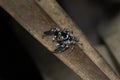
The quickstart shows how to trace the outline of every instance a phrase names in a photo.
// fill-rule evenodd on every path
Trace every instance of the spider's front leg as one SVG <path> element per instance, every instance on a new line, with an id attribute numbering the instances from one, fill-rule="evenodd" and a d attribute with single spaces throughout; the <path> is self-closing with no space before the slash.
<path id="1" fill-rule="evenodd" d="M 49 31 L 45 31 L 42 37 L 43 38 L 47 36 L 49 36 L 53 34 L 53 33 L 50 29 Z"/>

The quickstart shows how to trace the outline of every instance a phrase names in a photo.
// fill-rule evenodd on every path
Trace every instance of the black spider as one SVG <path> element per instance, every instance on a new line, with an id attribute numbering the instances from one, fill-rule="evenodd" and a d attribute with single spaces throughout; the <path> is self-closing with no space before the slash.
<path id="1" fill-rule="evenodd" d="M 58 42 L 57 43 L 56 45 L 57 47 L 54 52 L 59 52 L 60 53 L 65 51 L 66 50 L 72 45 L 74 46 L 76 43 L 77 42 L 80 40 L 76 39 L 77 38 L 73 36 L 73 32 L 70 30 L 65 28 L 62 32 L 59 28 L 52 28 L 48 31 L 46 31 L 44 32 L 44 36 L 43 37 L 50 35 L 52 35 L 52 41 Z"/>

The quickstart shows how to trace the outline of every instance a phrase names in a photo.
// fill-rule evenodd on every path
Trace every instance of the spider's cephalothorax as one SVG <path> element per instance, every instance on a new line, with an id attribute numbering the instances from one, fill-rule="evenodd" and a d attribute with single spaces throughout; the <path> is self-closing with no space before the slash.
<path id="1" fill-rule="evenodd" d="M 52 28 L 48 31 L 45 31 L 44 34 L 44 36 L 51 35 L 52 35 L 52 41 L 55 41 L 56 43 L 57 49 L 55 49 L 55 52 L 60 52 L 60 53 L 65 51 L 66 50 L 72 45 L 74 46 L 76 42 L 80 41 L 77 39 L 75 39 L 77 38 L 73 36 L 73 32 L 69 29 L 66 29 L 66 28 L 63 30 L 62 31 L 58 28 Z"/>

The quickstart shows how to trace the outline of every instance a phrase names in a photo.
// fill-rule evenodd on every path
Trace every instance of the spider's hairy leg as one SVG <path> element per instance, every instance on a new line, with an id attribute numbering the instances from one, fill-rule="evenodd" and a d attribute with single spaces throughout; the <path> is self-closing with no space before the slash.
<path id="1" fill-rule="evenodd" d="M 53 51 L 56 53 L 61 53 L 68 49 L 68 46 L 67 48 L 59 47 Z"/>
<path id="2" fill-rule="evenodd" d="M 49 36 L 53 34 L 53 33 L 50 29 L 49 31 L 45 31 L 42 37 L 43 38 L 47 36 Z"/>

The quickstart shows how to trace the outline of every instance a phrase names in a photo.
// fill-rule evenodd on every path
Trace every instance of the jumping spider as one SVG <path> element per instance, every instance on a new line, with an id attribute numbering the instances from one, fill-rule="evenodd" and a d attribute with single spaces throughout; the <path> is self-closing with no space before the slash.
<path id="1" fill-rule="evenodd" d="M 61 53 L 68 49 L 72 44 L 74 49 L 74 45 L 76 44 L 76 42 L 80 41 L 75 37 L 73 36 L 73 32 L 69 29 L 65 28 L 64 30 L 60 30 L 59 28 L 52 28 L 48 31 L 45 31 L 43 37 L 50 35 L 52 35 L 52 41 L 54 42 L 55 40 L 57 48 L 53 51 L 56 52 L 57 52 Z"/>

